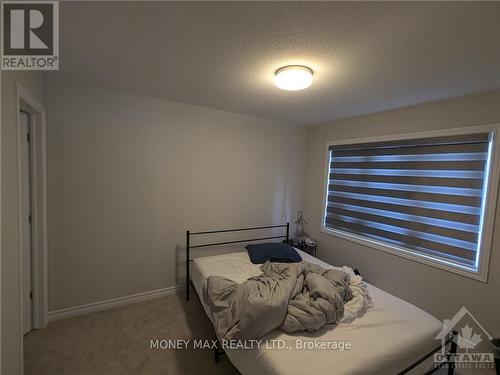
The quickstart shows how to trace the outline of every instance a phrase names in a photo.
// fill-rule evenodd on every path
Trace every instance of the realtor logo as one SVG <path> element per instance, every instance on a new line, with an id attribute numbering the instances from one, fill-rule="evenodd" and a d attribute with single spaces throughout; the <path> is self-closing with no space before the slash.
<path id="1" fill-rule="evenodd" d="M 447 319 L 443 321 L 444 328 L 435 338 L 441 340 L 441 352 L 435 354 L 434 358 L 435 364 L 439 364 L 451 359 L 455 368 L 494 368 L 494 355 L 488 350 L 491 348 L 486 345 L 480 345 L 492 339 L 492 338 L 475 317 L 463 306 L 450 321 Z M 452 331 L 458 332 L 454 339 L 455 343 L 458 347 L 458 351 L 449 358 L 450 355 L 446 353 L 446 339 Z"/>
<path id="2" fill-rule="evenodd" d="M 59 10 L 57 1 L 38 1 L 34 2 L 22 1 L 2 1 L 2 45 L 1 68 L 5 70 L 59 70 Z"/>

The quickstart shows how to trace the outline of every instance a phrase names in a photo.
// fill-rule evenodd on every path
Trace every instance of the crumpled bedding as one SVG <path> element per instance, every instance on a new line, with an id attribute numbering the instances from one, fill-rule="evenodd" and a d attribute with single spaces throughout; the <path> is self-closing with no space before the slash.
<path id="1" fill-rule="evenodd" d="M 207 287 L 204 292 L 203 299 L 210 309 L 218 338 L 224 340 L 247 339 L 256 339 L 278 327 L 287 332 L 306 331 L 313 332 L 318 330 L 326 324 L 347 323 L 364 312 L 370 304 L 370 299 L 360 276 L 356 276 L 350 268 L 336 269 L 324 269 L 320 266 L 303 261 L 298 263 L 275 263 L 267 262 L 261 266 L 262 274 L 251 278 L 240 284 L 219 276 L 210 276 L 207 281 Z"/>

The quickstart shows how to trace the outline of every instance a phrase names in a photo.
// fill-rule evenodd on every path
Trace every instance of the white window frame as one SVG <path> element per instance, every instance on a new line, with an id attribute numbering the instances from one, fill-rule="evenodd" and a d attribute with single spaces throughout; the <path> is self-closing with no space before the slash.
<path id="1" fill-rule="evenodd" d="M 431 131 L 420 132 L 352 139 L 345 139 L 326 143 L 324 171 L 324 189 L 322 199 L 322 215 L 320 225 L 320 231 L 358 244 L 441 269 L 487 283 L 493 236 L 494 223 L 499 183 L 500 167 L 500 124 L 492 124 L 467 127 L 454 128 Z M 479 240 L 479 254 L 478 267 L 476 271 L 422 254 L 417 253 L 413 250 L 379 241 L 325 226 L 328 193 L 330 162 L 330 146 L 336 146 L 346 144 L 364 143 L 390 141 L 422 138 L 473 134 L 483 132 L 493 132 L 493 139 L 491 143 L 488 161 L 489 167 L 486 177 L 486 197 L 482 215 L 482 229 Z"/>

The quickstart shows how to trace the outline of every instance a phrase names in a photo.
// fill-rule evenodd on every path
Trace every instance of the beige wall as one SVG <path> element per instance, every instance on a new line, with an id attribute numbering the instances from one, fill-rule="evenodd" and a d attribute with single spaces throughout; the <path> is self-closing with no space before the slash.
<path id="1" fill-rule="evenodd" d="M 42 73 L 34 72 L 10 72 L 1 72 L 1 210 L 1 345 L 1 368 L 3 374 L 20 374 L 22 340 L 20 336 L 20 309 L 19 250 L 18 246 L 19 234 L 18 203 L 18 180 L 17 157 L 18 151 L 16 82 L 20 83 L 39 101 L 43 103 Z"/>
<path id="2" fill-rule="evenodd" d="M 433 267 L 367 247 L 320 232 L 324 183 L 324 172 L 326 167 L 325 150 L 327 141 L 355 138 L 485 124 L 500 123 L 500 92 L 496 92 L 443 101 L 365 116 L 341 120 L 331 123 L 308 127 L 308 154 L 305 214 L 310 223 L 307 229 L 311 236 L 319 240 L 318 253 L 321 258 L 333 264 L 348 265 L 358 268 L 369 282 L 426 310 L 440 319 L 451 318 L 463 304 L 475 315 L 492 334 L 500 334 L 500 228 L 500 209 L 497 209 L 493 245 L 490 264 L 489 280 L 487 284 Z"/>
<path id="3" fill-rule="evenodd" d="M 49 221 L 49 311 L 85 304 L 181 284 L 184 271 L 184 231 L 278 223 L 302 208 L 305 165 L 306 130 L 268 120 L 147 97 L 75 85 L 51 85 L 47 82 L 48 209 Z"/>

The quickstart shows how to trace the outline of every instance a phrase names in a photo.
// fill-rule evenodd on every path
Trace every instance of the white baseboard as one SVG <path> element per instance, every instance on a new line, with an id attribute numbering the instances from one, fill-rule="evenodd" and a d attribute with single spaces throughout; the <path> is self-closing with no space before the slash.
<path id="1" fill-rule="evenodd" d="M 110 309 L 135 303 L 159 298 L 178 293 L 186 287 L 182 286 L 174 286 L 166 288 L 150 291 L 140 293 L 128 296 L 121 297 L 98 302 L 52 311 L 48 312 L 48 318 L 49 322 L 96 312 Z"/>

